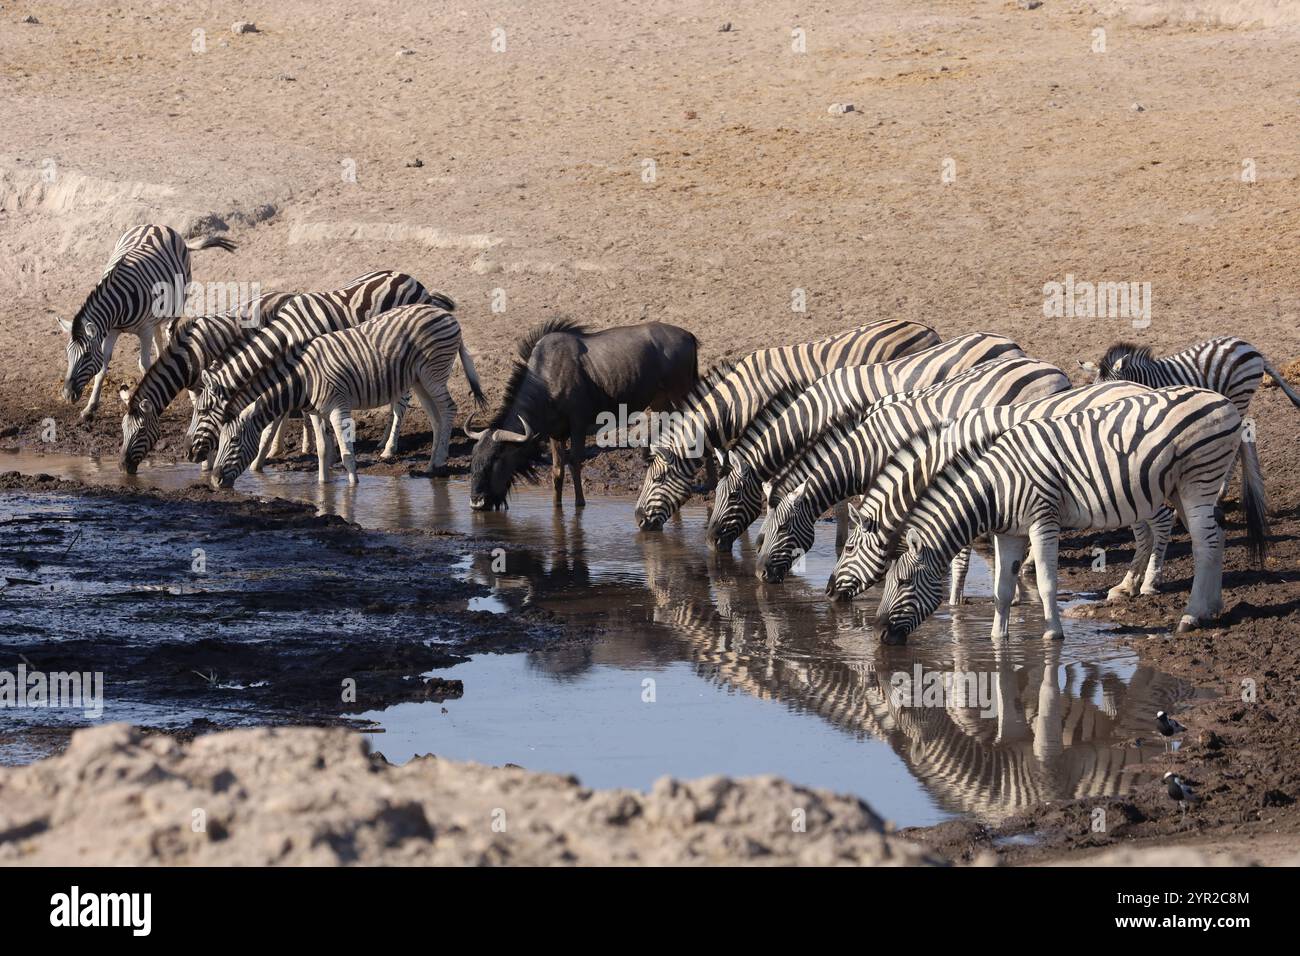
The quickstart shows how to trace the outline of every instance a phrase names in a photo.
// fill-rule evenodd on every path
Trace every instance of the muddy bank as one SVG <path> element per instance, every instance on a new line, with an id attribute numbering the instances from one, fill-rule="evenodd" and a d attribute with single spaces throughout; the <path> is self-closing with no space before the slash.
<path id="1" fill-rule="evenodd" d="M 0 863 L 31 865 L 719 865 L 943 865 L 942 856 L 892 833 L 870 807 L 858 800 L 769 778 L 738 780 L 716 777 L 687 782 L 663 778 L 648 795 L 628 790 L 589 790 L 571 777 L 419 757 L 400 767 L 390 764 L 361 736 L 341 729 L 263 728 L 214 733 L 186 743 L 165 737 L 146 737 L 126 725 L 114 725 L 77 732 L 65 753 L 30 767 L 0 770 Z M 1104 865 L 1144 865 L 1157 860 L 1193 866 L 1213 861 L 1203 853 L 1156 850 L 1153 855 L 1128 851 L 1096 861 Z"/>
<path id="2" fill-rule="evenodd" d="M 460 691 L 419 675 L 466 660 L 469 653 L 529 650 L 560 639 L 563 631 L 543 613 L 492 614 L 466 610 L 469 599 L 487 594 L 486 587 L 465 581 L 455 566 L 484 542 L 451 535 L 370 532 L 296 502 L 194 488 L 128 493 L 45 476 L 25 477 L 12 472 L 0 476 L 0 669 L 102 674 L 105 713 L 179 732 L 250 723 L 337 723 L 366 710 Z M 37 729 L 47 714 L 61 726 L 80 724 L 81 711 L 28 709 L 13 716 Z"/>

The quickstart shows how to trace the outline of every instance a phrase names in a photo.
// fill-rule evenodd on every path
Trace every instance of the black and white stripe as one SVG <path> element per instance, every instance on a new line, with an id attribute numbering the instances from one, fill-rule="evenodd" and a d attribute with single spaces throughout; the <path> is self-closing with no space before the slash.
<path id="1" fill-rule="evenodd" d="M 1170 500 L 1191 535 L 1195 570 L 1190 599 L 1178 627 L 1187 630 L 1216 616 L 1221 610 L 1223 532 L 1214 515 L 1219 489 L 1240 447 L 1242 418 L 1230 400 L 1209 390 L 1179 386 L 1152 391 L 1059 418 L 1022 422 L 1000 436 L 982 455 L 955 454 L 920 497 L 898 538 L 902 551 L 888 573 L 876 618 L 876 634 L 887 643 L 901 643 L 939 604 L 943 576 L 954 557 L 980 535 L 995 535 L 995 608 L 993 637 L 1005 638 L 1015 576 L 1028 550 L 1032 553 L 1045 622 L 1045 638 L 1064 637 L 1056 595 L 1059 537 L 1062 530 L 1107 529 L 1149 521 Z M 1248 516 L 1248 537 L 1253 549 L 1262 554 L 1267 530 Z M 1259 472 L 1252 469 L 1246 480 L 1258 483 Z"/>
<path id="2" fill-rule="evenodd" d="M 201 379 L 203 386 L 189 452 L 191 461 L 204 461 L 216 447 L 222 424 L 233 420 L 246 405 L 277 381 L 276 363 L 283 355 L 321 335 L 352 327 L 396 307 L 412 304 L 429 304 L 450 312 L 456 308 L 450 297 L 431 292 L 410 275 L 386 270 L 361 276 L 343 288 L 329 292 L 299 294 L 283 306 L 275 320 L 225 356 L 217 370 L 204 372 Z M 401 398 L 394 406 L 385 457 L 393 453 L 406 403 Z M 477 378 L 466 352 L 466 368 L 472 383 L 477 386 Z M 272 436 L 269 425 L 264 447 Z"/>
<path id="3" fill-rule="evenodd" d="M 232 251 L 236 245 L 226 238 L 212 237 L 186 242 L 179 233 L 167 226 L 149 225 L 132 228 L 122 235 L 102 276 L 70 323 L 59 318 L 60 327 L 70 335 L 66 349 L 68 362 L 63 391 L 66 401 L 76 402 L 93 377 L 94 385 L 80 418 L 87 419 L 94 415 L 117 338 L 124 333 L 136 335 L 140 342 L 140 371 L 149 368 L 155 343 L 161 351 L 165 344 L 162 326 L 169 319 L 182 314 L 186 287 L 192 278 L 189 252 L 211 247 Z"/>
<path id="4" fill-rule="evenodd" d="M 213 485 L 230 487 L 257 454 L 262 433 L 268 425 L 298 409 L 311 419 L 316 432 L 320 482 L 326 482 L 329 459 L 326 420 L 341 451 L 350 482 L 356 482 L 356 468 L 352 445 L 352 412 L 394 403 L 412 389 L 435 426 L 430 470 L 445 465 L 455 406 L 445 385 L 458 355 L 463 354 L 460 327 L 451 313 L 430 305 L 413 305 L 395 309 L 354 327 L 326 334 L 291 350 L 258 376 L 272 381 L 223 431 L 212 478 Z"/>
<path id="5" fill-rule="evenodd" d="M 907 321 L 889 321 L 870 324 L 813 342 L 755 351 L 736 363 L 719 365 L 703 378 L 687 400 L 681 420 L 650 449 L 647 470 L 635 510 L 636 523 L 643 529 L 659 528 L 692 494 L 692 482 L 707 450 L 726 447 L 736 440 L 765 404 L 782 389 L 809 385 L 834 368 L 881 362 L 927 348 L 939 342 L 937 332 L 926 326 Z"/>
<path id="6" fill-rule="evenodd" d="M 784 407 L 774 407 L 748 427 L 726 456 L 708 532 L 710 544 L 726 550 L 759 514 L 754 504 L 761 501 L 761 486 L 817 439 L 825 429 L 839 422 L 859 419 L 868 407 L 889 395 L 905 393 L 946 380 L 984 362 L 1024 356 L 1018 345 L 1006 336 L 972 332 L 895 360 L 836 369 L 818 379 Z"/>
<path id="7" fill-rule="evenodd" d="M 290 293 L 267 293 L 235 309 L 217 315 L 175 318 L 167 324 L 167 343 L 133 389 L 123 384 L 119 393 L 127 408 L 122 421 L 123 440 L 119 465 L 123 471 L 134 475 L 140 463 L 157 442 L 160 433 L 162 412 L 183 389 L 189 391 L 194 413 L 189 427 L 192 433 L 197 417 L 199 396 L 196 390 L 203 370 L 219 360 L 234 344 L 256 333 L 263 323 L 273 321 L 281 306 L 292 297 Z"/>
<path id="8" fill-rule="evenodd" d="M 773 475 L 767 488 L 769 508 L 762 530 L 756 573 L 762 580 L 781 581 L 791 566 L 813 547 L 817 519 L 830 507 L 865 491 L 892 454 L 923 427 L 951 419 L 971 409 L 1033 401 L 1070 389 L 1070 380 L 1059 368 L 1038 360 L 1022 357 L 984 362 L 952 378 L 913 392 L 891 395 L 871 405 L 862 418 L 837 421 Z"/>
<path id="9" fill-rule="evenodd" d="M 1110 382 L 1072 389 L 1041 400 L 972 410 L 923 427 L 897 448 L 864 491 L 860 508 L 851 513 L 850 533 L 826 588 L 830 596 L 848 600 L 883 579 L 894 556 L 887 550 L 918 500 L 934 478 L 956 454 L 977 455 L 1002 434 L 1023 421 L 1056 418 L 1149 392 L 1145 387 L 1134 383 Z M 1154 534 L 1153 554 L 1148 566 L 1138 570 L 1145 594 L 1156 591 L 1173 517 L 1167 508 L 1156 517 L 1154 528 L 1135 528 L 1135 535 Z M 954 560 L 951 599 L 959 601 L 970 553 L 964 549 Z"/>

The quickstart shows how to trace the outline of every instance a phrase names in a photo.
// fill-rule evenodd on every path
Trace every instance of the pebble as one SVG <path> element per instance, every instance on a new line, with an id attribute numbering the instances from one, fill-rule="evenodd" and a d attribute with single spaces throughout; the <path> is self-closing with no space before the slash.
<path id="1" fill-rule="evenodd" d="M 33 15 L 27 15 L 19 22 L 27 24 L 38 24 L 41 22 Z"/>
<path id="2" fill-rule="evenodd" d="M 398 57 L 410 56 L 415 54 L 415 50 L 408 48 L 404 48 L 397 50 L 395 56 Z"/>
<path id="3" fill-rule="evenodd" d="M 254 23 L 249 21 L 237 21 L 232 26 L 232 33 L 237 35 L 260 32 Z"/>
<path id="4" fill-rule="evenodd" d="M 1141 112 L 1145 111 L 1145 107 L 1141 104 L 1136 102 L 1131 105 L 1130 109 L 1135 112 Z"/>
<path id="5" fill-rule="evenodd" d="M 1021 9 L 1028 10 L 1032 10 L 1037 9 L 1042 6 L 1042 0 L 1019 0 L 1018 4 Z"/>
<path id="6" fill-rule="evenodd" d="M 421 168 L 425 165 L 420 158 L 416 157 L 406 162 L 405 166 L 408 168 Z"/>
<path id="7" fill-rule="evenodd" d="M 828 113 L 833 114 L 847 114 L 855 111 L 855 106 L 851 103 L 833 103 L 828 109 Z"/>

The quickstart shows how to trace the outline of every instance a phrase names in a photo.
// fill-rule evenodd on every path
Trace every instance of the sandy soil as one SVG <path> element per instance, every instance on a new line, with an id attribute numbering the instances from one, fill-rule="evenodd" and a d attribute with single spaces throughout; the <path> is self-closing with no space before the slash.
<path id="1" fill-rule="evenodd" d="M 489 394 L 502 385 L 513 338 L 533 322 L 560 312 L 600 327 L 655 317 L 692 329 L 709 361 L 887 316 L 927 321 L 946 336 L 979 329 L 1012 334 L 1028 352 L 1069 369 L 1123 337 L 1169 351 L 1214 334 L 1243 334 L 1281 367 L 1300 359 L 1300 210 L 1294 129 L 1300 98 L 1300 11 L 1271 0 L 1046 1 L 1033 11 L 1002 0 L 833 4 L 797 14 L 777 3 L 673 2 L 644 6 L 542 2 L 424 9 L 387 1 L 356 11 L 343 2 L 86 4 L 16 1 L 0 10 L 0 117 L 0 350 L 22 359 L 0 365 L 0 441 L 35 448 L 46 416 L 58 422 L 55 452 L 115 454 L 120 434 L 112 405 L 87 427 L 59 399 L 64 344 L 52 317 L 73 314 L 122 230 L 141 221 L 164 221 L 190 231 L 226 226 L 240 250 L 195 254 L 196 280 L 257 281 L 269 289 L 329 288 L 372 268 L 402 268 L 454 296 Z M 1153 606 L 1116 612 L 1145 657 L 1238 694 L 1243 676 L 1257 681 L 1258 703 L 1212 705 L 1183 719 L 1207 740 L 1180 753 L 1212 796 L 1194 834 L 1175 834 L 1150 812 L 1160 794 L 1138 794 L 1113 840 L 1295 837 L 1300 782 L 1294 756 L 1300 617 L 1300 417 L 1277 389 L 1262 389 L 1252 409 L 1276 519 L 1273 563 L 1261 574 L 1230 550 L 1224 628 L 1187 641 L 1147 637 L 1147 629 L 1171 619 L 1189 575 L 1185 553 L 1171 566 L 1169 593 Z M 1043 318 L 1043 285 L 1064 279 L 1151 282 L 1152 325 L 1137 331 L 1124 319 Z M 1090 845 L 1083 808 L 1046 808 L 1025 826 L 1054 833 L 1052 853 Z M 587 470 L 594 489 L 632 487 L 640 474 L 633 454 L 604 455 Z M 977 854 L 991 836 L 967 832 L 929 837 L 952 857 Z M 409 419 L 406 467 L 419 461 L 427 428 L 418 412 Z M 123 342 L 109 379 L 136 378 L 134 342 Z M 162 458 L 175 454 L 188 409 L 172 408 Z M 1085 586 L 1088 539 L 1078 539 L 1073 585 Z M 807 312 L 791 312 L 793 290 L 806 290 Z M 255 21 L 258 33 L 232 34 L 235 20 Z M 792 52 L 793 29 L 803 29 L 807 53 Z M 1040 850 L 997 850 L 1029 860 Z"/>

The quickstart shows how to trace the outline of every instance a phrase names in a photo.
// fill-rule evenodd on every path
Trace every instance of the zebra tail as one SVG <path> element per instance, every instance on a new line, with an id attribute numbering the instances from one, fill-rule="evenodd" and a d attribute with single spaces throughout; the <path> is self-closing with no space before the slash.
<path id="1" fill-rule="evenodd" d="M 482 409 L 486 404 L 486 399 L 482 389 L 472 357 L 466 345 L 462 342 L 459 349 L 459 353 L 463 371 L 468 382 L 476 407 Z"/>
<path id="2" fill-rule="evenodd" d="M 208 236 L 201 239 L 191 240 L 186 242 L 186 248 L 192 251 L 215 247 L 228 252 L 234 251 L 237 247 L 235 242 L 225 237 L 219 236 Z"/>
<path id="3" fill-rule="evenodd" d="M 1261 356 L 1265 371 L 1284 392 L 1296 407 L 1300 407 L 1300 395 L 1292 387 L 1268 361 Z"/>
<path id="4" fill-rule="evenodd" d="M 1254 443 L 1243 443 L 1240 453 L 1242 476 L 1242 504 L 1246 520 L 1248 550 L 1252 561 L 1262 568 L 1267 550 L 1269 527 L 1266 497 L 1258 455 Z"/>

